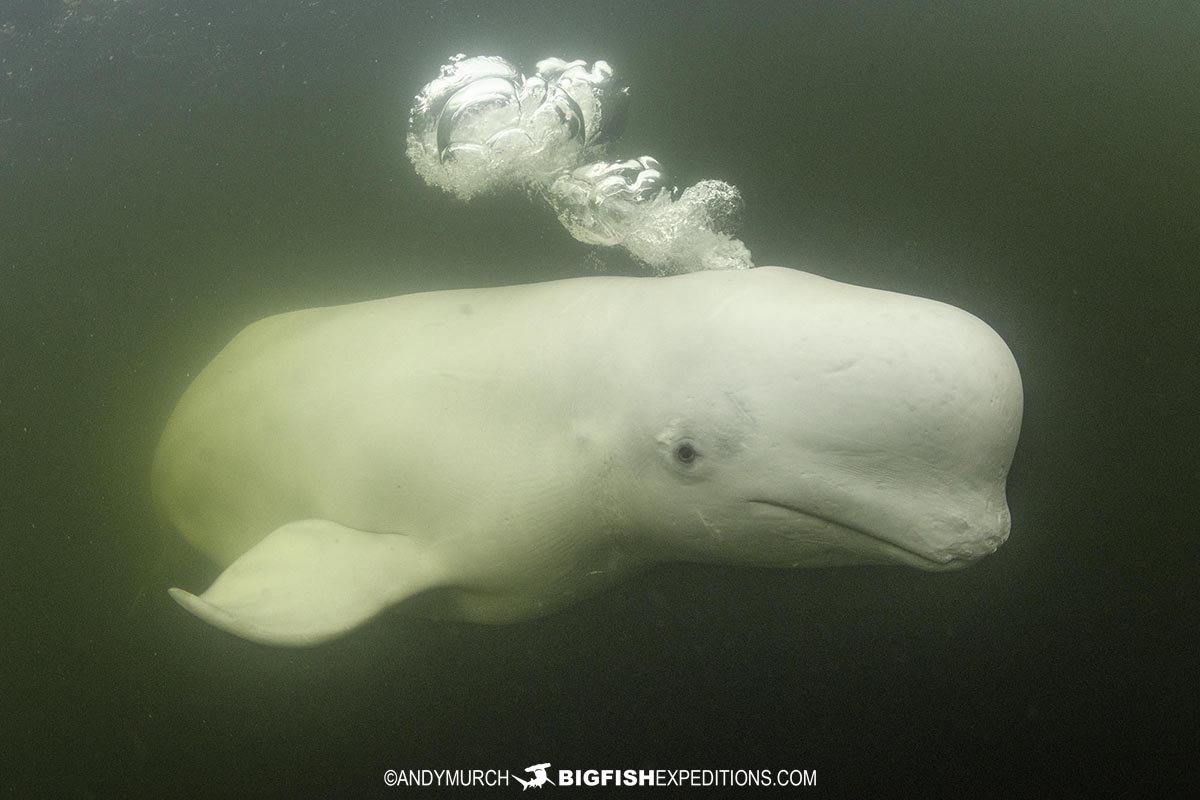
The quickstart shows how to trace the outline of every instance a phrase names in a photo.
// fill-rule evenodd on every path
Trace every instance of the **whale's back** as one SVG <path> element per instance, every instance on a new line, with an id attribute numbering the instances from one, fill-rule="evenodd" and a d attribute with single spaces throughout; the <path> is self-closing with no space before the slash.
<path id="1" fill-rule="evenodd" d="M 480 507 L 492 495 L 502 503 L 537 496 L 549 506 L 573 467 L 563 464 L 562 443 L 571 439 L 578 397 L 590 394 L 577 377 L 591 365 L 577 310 L 563 309 L 556 284 L 433 292 L 272 316 L 246 327 L 199 373 L 174 410 L 158 446 L 151 483 L 158 508 L 189 540 L 220 563 L 230 562 L 276 527 L 299 518 L 320 517 L 363 530 L 390 530 L 401 524 L 423 530 L 442 530 L 449 516 L 461 528 L 465 509 Z"/>

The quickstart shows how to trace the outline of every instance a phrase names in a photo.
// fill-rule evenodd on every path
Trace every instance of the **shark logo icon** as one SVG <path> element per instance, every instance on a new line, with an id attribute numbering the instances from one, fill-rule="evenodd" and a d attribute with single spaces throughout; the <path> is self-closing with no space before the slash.
<path id="1" fill-rule="evenodd" d="M 531 765 L 524 770 L 533 773 L 533 777 L 528 780 L 523 780 L 519 777 L 514 778 L 522 785 L 523 790 L 530 788 L 540 788 L 548 783 L 553 785 L 553 781 L 549 779 L 546 770 L 550 767 L 549 763 Z"/>

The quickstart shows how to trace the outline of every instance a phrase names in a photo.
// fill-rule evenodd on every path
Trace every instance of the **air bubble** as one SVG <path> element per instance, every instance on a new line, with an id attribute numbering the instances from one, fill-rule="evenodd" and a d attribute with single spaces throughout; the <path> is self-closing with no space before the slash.
<path id="1" fill-rule="evenodd" d="M 660 275 L 708 269 L 739 269 L 753 266 L 748 249 L 735 237 L 743 202 L 737 188 L 716 180 L 702 181 L 676 196 L 660 163 L 650 155 L 622 161 L 604 161 L 608 145 L 622 133 L 628 106 L 628 88 L 620 83 L 608 63 L 550 58 L 537 62 L 537 73 L 525 79 L 513 64 L 495 56 L 455 56 L 417 96 L 412 109 L 407 154 L 424 181 L 465 201 L 482 193 L 522 188 L 545 199 L 568 232 L 579 241 L 598 246 L 621 246 Z"/>

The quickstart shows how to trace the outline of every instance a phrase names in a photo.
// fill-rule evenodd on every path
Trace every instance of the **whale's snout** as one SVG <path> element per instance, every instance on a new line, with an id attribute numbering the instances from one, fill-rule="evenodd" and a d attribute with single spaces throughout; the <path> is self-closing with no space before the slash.
<path id="1" fill-rule="evenodd" d="M 845 443 L 825 451 L 846 475 L 846 485 L 854 486 L 854 475 L 869 475 L 873 480 L 865 489 L 871 501 L 862 520 L 897 545 L 928 560 L 931 569 L 963 567 L 994 553 L 1008 538 L 1012 523 L 1005 494 L 1006 479 L 1019 432 L 1022 404 L 1020 375 L 1010 351 L 990 327 L 967 313 L 927 301 L 915 300 L 909 303 L 916 313 L 911 329 L 893 335 L 906 355 L 876 371 L 877 384 L 871 414 L 865 411 L 853 420 L 840 421 L 836 428 Z"/>
<path id="2" fill-rule="evenodd" d="M 999 510 L 990 510 L 971 516 L 956 516 L 944 522 L 930 522 L 901 538 L 909 542 L 908 547 L 930 561 L 928 569 L 952 569 L 964 567 L 994 553 L 1007 541 L 1011 527 L 1011 517 L 1007 506 L 1002 499 Z"/>
<path id="3" fill-rule="evenodd" d="M 1019 433 L 1022 410 L 1021 378 L 1015 361 L 1003 339 L 983 321 L 964 311 L 932 300 L 831 283 L 781 272 L 763 276 L 778 285 L 769 303 L 778 310 L 758 323 L 775 332 L 775 370 L 770 378 L 742 378 L 735 409 L 753 418 L 752 451 L 760 456 L 743 480 L 745 494 L 796 513 L 796 525 L 808 525 L 814 519 L 839 527 L 846 549 L 872 562 L 900 563 L 938 571 L 966 566 L 993 553 L 1007 540 L 1011 525 L 1004 487 Z M 794 283 L 800 293 L 794 296 L 785 291 Z"/>

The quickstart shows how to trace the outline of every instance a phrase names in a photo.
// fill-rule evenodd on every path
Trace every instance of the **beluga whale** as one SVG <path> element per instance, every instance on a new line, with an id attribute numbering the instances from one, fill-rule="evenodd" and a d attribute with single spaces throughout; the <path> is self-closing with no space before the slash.
<path id="1" fill-rule="evenodd" d="M 1017 365 L 1001 337 L 973 315 L 937 301 L 840 283 L 793 269 L 762 267 L 658 277 L 586 277 L 499 288 L 435 291 L 272 316 L 246 327 L 196 378 L 171 415 L 154 458 L 151 488 L 165 518 L 224 571 L 200 594 L 172 587 L 171 596 L 194 615 L 237 636 L 270 645 L 309 646 L 343 635 L 394 605 L 437 618 L 499 623 L 546 614 L 660 562 L 681 561 L 783 567 L 897 563 L 929 571 L 961 568 L 997 550 L 1011 530 L 1004 486 L 1022 421 L 1022 389 Z"/>

